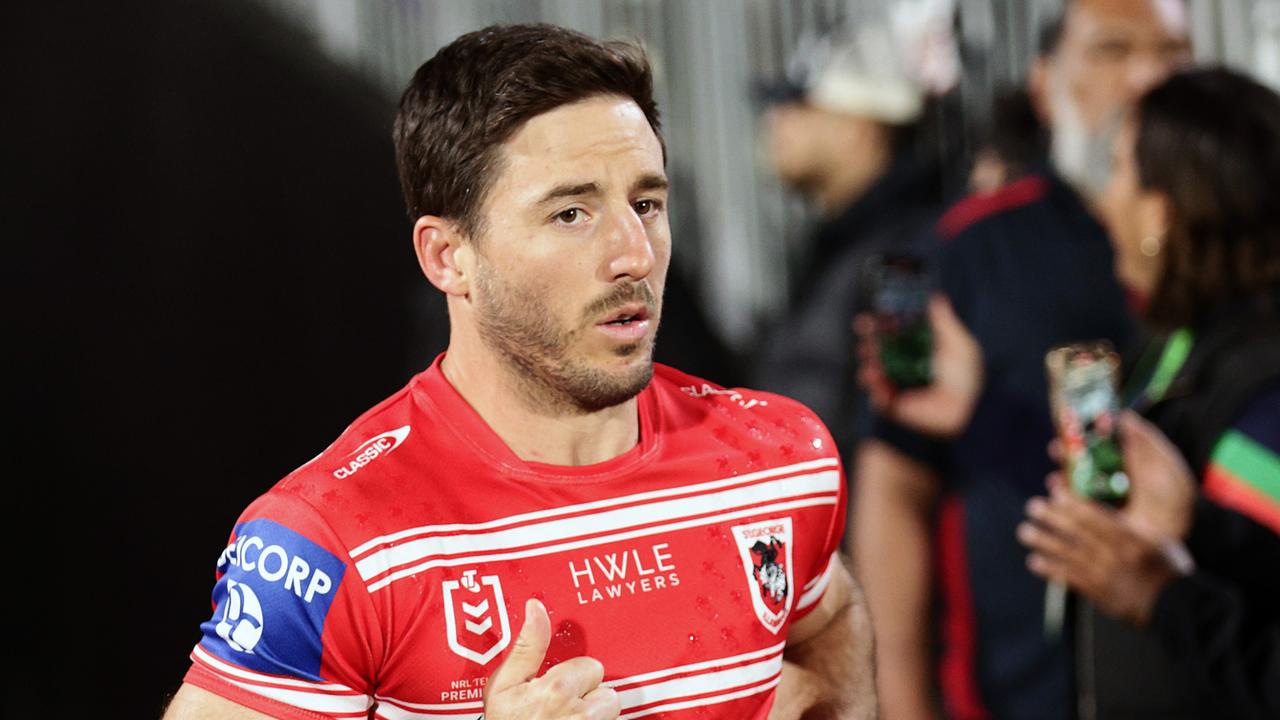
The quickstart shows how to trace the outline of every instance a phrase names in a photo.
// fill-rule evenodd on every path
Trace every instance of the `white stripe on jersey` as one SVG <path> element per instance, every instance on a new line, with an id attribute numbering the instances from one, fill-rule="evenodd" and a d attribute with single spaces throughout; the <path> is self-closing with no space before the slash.
<path id="1" fill-rule="evenodd" d="M 655 525 L 632 531 L 592 537 L 586 539 L 552 545 L 548 545 L 517 551 L 430 560 L 395 572 L 366 586 L 371 594 L 395 581 L 435 567 L 465 565 L 537 556 L 674 531 L 762 514 L 822 505 L 834 505 L 838 502 L 835 492 L 825 496 L 772 504 L 755 506 L 733 512 L 660 525 Z"/>
<path id="2" fill-rule="evenodd" d="M 365 718 L 374 699 L 337 683 L 319 683 L 258 673 L 238 667 L 217 658 L 197 645 L 191 655 L 192 659 L 211 671 L 225 682 L 257 695 L 281 702 L 293 707 L 326 714 L 332 717 Z"/>
<path id="3" fill-rule="evenodd" d="M 618 720 L 630 720 L 662 712 L 669 712 L 684 709 L 709 706 L 769 691 L 775 687 L 780 681 L 780 674 L 769 681 L 761 685 L 719 695 L 709 697 L 670 703 L 620 715 Z"/>
<path id="4" fill-rule="evenodd" d="M 289 690 L 240 682 L 223 677 L 224 681 L 253 693 L 283 703 L 292 707 L 323 713 L 327 716 L 341 718 L 366 718 L 372 704 L 371 699 L 365 696 L 356 697 L 323 695 L 297 690 Z"/>
<path id="5" fill-rule="evenodd" d="M 618 691 L 624 717 L 640 717 L 660 712 L 693 707 L 705 707 L 767 691 L 776 685 L 782 666 L 782 653 L 785 643 L 778 643 L 772 647 L 726 658 L 686 665 L 609 681 L 603 684 L 615 688 L 627 688 Z M 376 716 L 391 720 L 453 720 L 483 710 L 481 701 L 438 704 L 411 703 L 379 695 Z M 709 697 L 680 701 L 681 699 L 709 693 L 719 693 Z M 724 668 L 701 674 L 688 674 L 713 668 Z M 657 707 L 651 707 L 656 703 L 667 703 Z M 724 667 L 746 662 L 734 667 Z M 665 680 L 678 675 L 685 676 Z"/>
<path id="6" fill-rule="evenodd" d="M 319 694 L 334 695 L 338 694 L 353 696 L 363 699 L 368 697 L 358 691 L 336 683 L 316 682 L 255 672 L 229 663 L 209 653 L 197 643 L 192 652 L 192 659 L 200 662 L 221 676 L 229 676 L 229 679 L 238 679 L 258 684 L 296 688 Z"/>
<path id="7" fill-rule="evenodd" d="M 750 660 L 754 660 L 781 652 L 785 645 L 783 642 L 767 648 L 735 656 L 690 664 L 651 672 L 610 681 L 603 684 L 612 687 L 627 686 L 682 674 L 690 673 L 700 670 L 718 668 Z"/>
<path id="8" fill-rule="evenodd" d="M 715 692 L 744 688 L 772 679 L 781 672 L 783 660 L 780 650 L 769 658 L 752 663 L 714 672 L 688 676 L 636 687 L 618 692 L 624 712 L 629 709 Z M 645 714 L 658 711 L 645 707 L 641 712 Z"/>
<path id="9" fill-rule="evenodd" d="M 375 717 L 387 720 L 474 720 L 483 710 L 483 703 L 479 701 L 475 702 L 432 705 L 426 705 L 403 702 L 379 696 Z"/>
<path id="10" fill-rule="evenodd" d="M 840 562 L 838 553 L 833 553 L 823 572 L 807 584 L 796 604 L 796 610 L 803 610 L 816 603 L 822 596 L 830 582 L 836 563 Z"/>
<path id="11" fill-rule="evenodd" d="M 746 487 L 639 505 L 599 513 L 524 525 L 491 532 L 436 536 L 412 541 L 377 552 L 356 563 L 357 570 L 366 582 L 379 578 L 368 585 L 369 592 L 374 592 L 396 580 L 430 568 L 537 555 L 684 528 L 780 509 L 835 503 L 841 482 L 838 470 L 830 470 L 757 483 Z M 627 528 L 644 528 L 627 533 L 615 533 L 578 542 L 546 545 Z M 660 526 L 650 524 L 693 517 L 693 519 Z M 775 501 L 816 495 L 789 504 Z M 394 568 L 403 568 L 413 563 L 420 563 L 389 574 Z M 742 508 L 736 512 L 722 512 L 728 508 Z M 487 556 L 475 555 L 496 552 L 503 554 Z"/>
<path id="12" fill-rule="evenodd" d="M 676 487 L 515 515 L 480 523 L 425 526 L 409 529 L 371 539 L 350 551 L 350 558 L 355 559 L 380 545 L 394 544 L 407 538 L 424 535 L 472 530 L 486 530 L 548 518 L 585 512 L 602 508 L 635 503 L 667 497 L 705 492 L 725 487 L 744 484 L 767 478 L 821 469 L 833 469 L 839 466 L 837 458 L 824 458 L 694 485 Z"/>

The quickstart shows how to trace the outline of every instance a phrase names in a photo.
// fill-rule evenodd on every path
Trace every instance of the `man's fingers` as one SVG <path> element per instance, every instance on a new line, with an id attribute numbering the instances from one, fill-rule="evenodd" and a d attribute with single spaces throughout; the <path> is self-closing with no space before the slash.
<path id="1" fill-rule="evenodd" d="M 584 697 L 598 688 L 603 678 L 603 666 L 598 660 L 588 657 L 576 657 L 560 663 L 550 668 L 538 682 L 550 693 L 553 699 L 565 701 Z"/>
<path id="2" fill-rule="evenodd" d="M 613 720 L 620 715 L 620 699 L 616 691 L 607 687 L 598 687 L 583 697 L 583 715 L 588 720 Z"/>
<path id="3" fill-rule="evenodd" d="M 535 676 L 544 659 L 551 637 L 549 617 L 545 608 L 538 600 L 530 598 L 526 603 L 524 623 L 516 640 L 515 647 L 507 658 L 491 677 L 486 689 L 488 693 L 497 693 L 529 680 Z"/>

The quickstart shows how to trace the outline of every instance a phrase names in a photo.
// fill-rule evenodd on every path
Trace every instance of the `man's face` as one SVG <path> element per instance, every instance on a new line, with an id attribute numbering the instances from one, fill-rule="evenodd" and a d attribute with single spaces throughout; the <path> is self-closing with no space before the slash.
<path id="1" fill-rule="evenodd" d="M 517 371 L 536 399 L 592 411 L 619 404 L 642 390 L 651 379 L 653 345 L 660 315 L 662 293 L 670 255 L 666 181 L 661 145 L 638 105 L 619 96 L 598 96 L 544 113 L 528 121 L 502 148 L 499 175 L 484 203 L 484 235 L 476 239 L 477 271 L 471 293 L 478 331 L 486 346 Z"/>
<path id="2" fill-rule="evenodd" d="M 1181 0 L 1075 0 L 1069 5 L 1062 36 L 1055 54 L 1046 60 L 1041 102 L 1048 114 L 1053 136 L 1055 159 L 1063 173 L 1089 190 L 1098 191 L 1104 183 L 1110 145 L 1107 135 L 1115 129 L 1118 117 L 1144 93 L 1178 67 L 1192 61 L 1185 6 Z"/>
<path id="3" fill-rule="evenodd" d="M 787 103 L 773 106 L 767 110 L 763 118 L 761 142 L 768 161 L 773 170 L 785 184 L 804 190 L 812 185 L 824 164 L 823 126 L 825 118 L 820 111 L 800 103 Z"/>
<path id="4" fill-rule="evenodd" d="M 801 191 L 809 191 L 819 184 L 834 161 L 845 165 L 858 162 L 864 158 L 859 144 L 868 133 L 858 130 L 875 122 L 847 114 L 834 112 L 799 102 L 771 106 L 763 115 L 760 141 L 770 167 L 785 184 Z"/>

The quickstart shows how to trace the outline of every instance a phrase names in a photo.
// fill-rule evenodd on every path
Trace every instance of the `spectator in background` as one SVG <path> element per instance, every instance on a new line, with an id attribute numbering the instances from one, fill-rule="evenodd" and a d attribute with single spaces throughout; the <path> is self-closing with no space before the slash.
<path id="1" fill-rule="evenodd" d="M 854 556 L 876 624 L 879 689 L 885 718 L 932 716 L 931 600 L 936 579 L 940 602 L 938 675 L 944 707 L 949 717 L 1063 719 L 1077 716 L 1071 632 L 1047 640 L 1041 623 L 1045 585 L 1025 569 L 1025 553 L 1014 537 L 1027 499 L 1040 492 L 1051 465 L 1041 450 L 1053 435 L 1044 367 L 1044 353 L 1053 346 L 1074 340 L 1107 338 L 1122 346 L 1133 331 L 1122 292 L 1110 270 L 1114 258 L 1104 230 L 1090 214 L 1087 197 L 1096 192 L 1106 172 L 1096 161 L 1113 117 L 1172 69 L 1191 59 L 1184 6 L 1175 0 L 1074 0 L 1044 34 L 1044 45 L 1030 75 L 1029 92 L 1050 133 L 1052 162 L 994 192 L 965 199 L 946 213 L 937 226 L 945 245 L 939 277 L 948 300 L 933 304 L 937 350 L 957 349 L 958 362 L 935 360 L 935 383 L 926 390 L 895 392 L 872 362 L 861 375 L 883 417 L 858 455 L 855 472 Z"/>
<path id="2" fill-rule="evenodd" d="M 1048 154 L 1048 135 L 1033 105 L 1031 97 L 1024 88 L 1018 88 L 996 97 L 988 126 L 980 136 L 969 176 L 969 190 L 976 194 L 990 194 L 1038 169 Z"/>
<path id="3" fill-rule="evenodd" d="M 901 249 L 925 232 L 942 208 L 942 174 L 937 152 L 921 148 L 918 131 L 935 92 L 951 87 L 959 70 L 949 34 L 934 34 L 940 21 L 949 30 L 950 14 L 938 16 L 871 16 L 867 22 L 835 30 L 818 41 L 803 45 L 791 62 L 790 81 L 767 90 L 761 142 L 773 170 L 786 185 L 803 193 L 821 214 L 821 221 L 807 244 L 807 256 L 796 275 L 790 311 L 767 333 L 755 371 L 754 386 L 801 400 L 823 418 L 845 457 L 854 443 L 865 402 L 857 390 L 852 337 L 847 329 L 858 304 L 859 277 L 868 256 L 891 249 Z M 908 52 L 928 39 L 936 50 Z"/>
<path id="4" fill-rule="evenodd" d="M 1057 480 L 1050 500 L 1034 499 L 1027 508 L 1034 521 L 1019 527 L 1019 536 L 1034 552 L 1027 563 L 1036 574 L 1067 582 L 1114 619 L 1144 628 L 1170 662 L 1170 680 L 1196 687 L 1196 704 L 1185 709 L 1194 717 L 1259 718 L 1280 715 L 1280 528 L 1280 209 L 1270 195 L 1280 183 L 1280 96 L 1245 76 L 1223 70 L 1199 70 L 1175 76 L 1146 95 L 1115 141 L 1113 176 L 1100 206 L 1117 250 L 1117 271 L 1122 281 L 1148 300 L 1143 313 L 1152 326 L 1169 333 L 1153 343 L 1136 373 L 1136 406 L 1167 434 L 1177 449 L 1163 450 L 1155 430 L 1131 417 L 1124 438 L 1133 486 L 1130 504 L 1119 514 L 1072 496 Z M 1200 478 L 1201 500 L 1193 502 L 1194 478 L 1177 455 L 1179 451 Z M 1160 551 L 1185 544 L 1195 565 L 1176 562 L 1181 553 Z M 1114 675 L 1116 668 L 1098 666 L 1100 679 Z"/>

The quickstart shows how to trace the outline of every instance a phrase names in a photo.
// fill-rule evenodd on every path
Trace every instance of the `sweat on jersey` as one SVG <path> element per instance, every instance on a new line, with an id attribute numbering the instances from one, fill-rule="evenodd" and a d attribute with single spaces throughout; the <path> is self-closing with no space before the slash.
<path id="1" fill-rule="evenodd" d="M 269 715 L 285 718 L 474 718 L 481 712 L 485 679 L 500 665 L 522 624 L 526 598 L 537 598 L 547 607 L 554 635 L 543 668 L 585 654 L 603 662 L 606 683 L 619 692 L 623 717 L 765 718 L 772 703 L 789 626 L 819 603 L 832 574 L 844 521 L 844 480 L 832 438 L 813 414 L 792 400 L 747 390 L 727 390 L 660 365 L 638 400 L 641 442 L 631 450 L 604 463 L 574 468 L 526 462 L 516 457 L 446 380 L 437 361 L 402 390 L 361 417 L 324 453 L 289 475 L 245 509 L 218 561 L 212 611 L 184 681 Z"/>

